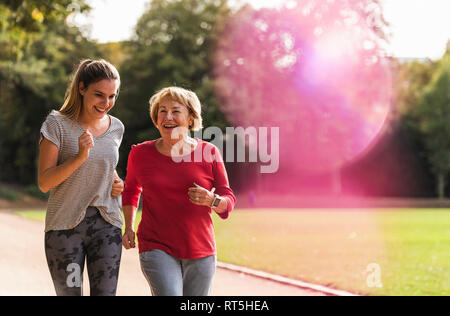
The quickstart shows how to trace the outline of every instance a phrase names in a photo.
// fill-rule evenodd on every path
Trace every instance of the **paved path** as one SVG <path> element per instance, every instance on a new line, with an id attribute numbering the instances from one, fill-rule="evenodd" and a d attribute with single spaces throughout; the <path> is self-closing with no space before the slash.
<path id="1" fill-rule="evenodd" d="M 24 219 L 3 209 L 0 214 L 0 295 L 23 295 L 28 296 L 41 295 L 46 296 L 55 294 L 46 263 L 44 251 L 44 226 L 42 222 Z M 274 282 L 218 268 L 215 277 L 211 294 L 218 296 L 276 296 L 283 295 L 290 296 L 323 295 L 320 293 Z M 122 260 L 117 295 L 124 296 L 135 296 L 152 295 L 140 269 L 137 250 L 123 250 Z M 85 294 L 88 294 L 87 277 L 85 272 Z"/>

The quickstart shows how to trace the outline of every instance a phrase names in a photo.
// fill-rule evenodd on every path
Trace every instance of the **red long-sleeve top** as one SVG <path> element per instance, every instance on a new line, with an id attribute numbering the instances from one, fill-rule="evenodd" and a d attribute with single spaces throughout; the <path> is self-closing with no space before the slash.
<path id="1" fill-rule="evenodd" d="M 139 198 L 142 192 L 143 200 L 142 218 L 137 233 L 139 253 L 155 249 L 164 251 L 177 258 L 184 259 L 195 259 L 217 254 L 216 250 L 211 207 L 194 205 L 189 201 L 188 190 L 195 183 L 209 190 L 215 187 L 215 193 L 227 199 L 227 211 L 218 215 L 225 220 L 235 205 L 236 199 L 229 185 L 227 174 L 220 151 L 213 144 L 197 139 L 198 144 L 195 150 L 189 155 L 179 158 L 185 161 L 175 161 L 170 157 L 164 155 L 157 151 L 154 141 L 148 141 L 137 145 L 133 145 L 129 155 L 125 188 L 122 195 L 122 204 L 138 207 Z"/>

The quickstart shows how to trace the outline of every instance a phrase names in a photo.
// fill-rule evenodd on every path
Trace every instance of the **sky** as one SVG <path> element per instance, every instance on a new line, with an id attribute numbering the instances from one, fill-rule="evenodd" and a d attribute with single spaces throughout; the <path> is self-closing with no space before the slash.
<path id="1" fill-rule="evenodd" d="M 445 51 L 447 42 L 450 38 L 450 0 L 383 0 L 385 18 L 390 25 L 390 44 L 389 51 L 393 56 L 401 58 L 424 58 L 439 59 Z M 134 26 L 141 15 L 144 11 L 149 0 L 89 0 L 92 10 L 86 17 L 79 16 L 73 19 L 73 23 L 86 27 L 86 32 L 90 38 L 102 43 L 129 39 L 133 33 Z M 279 5 L 282 0 L 244 0 L 249 2 L 256 8 Z"/>

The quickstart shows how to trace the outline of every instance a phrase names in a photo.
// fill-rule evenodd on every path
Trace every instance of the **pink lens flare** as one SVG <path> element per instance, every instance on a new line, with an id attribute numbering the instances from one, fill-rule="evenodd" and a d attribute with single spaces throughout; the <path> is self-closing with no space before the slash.
<path id="1" fill-rule="evenodd" d="M 369 1 L 359 0 L 335 1 L 331 0 L 315 1 L 290 0 L 279 9 L 267 9 L 255 10 L 250 7 L 243 7 L 227 24 L 215 53 L 215 86 L 221 102 L 222 109 L 231 123 L 237 126 L 263 126 L 280 128 L 280 164 L 299 171 L 324 172 L 338 168 L 360 155 L 372 145 L 385 124 L 390 108 L 392 84 L 389 60 L 385 56 L 383 49 L 384 42 L 380 35 L 380 8 Z"/>

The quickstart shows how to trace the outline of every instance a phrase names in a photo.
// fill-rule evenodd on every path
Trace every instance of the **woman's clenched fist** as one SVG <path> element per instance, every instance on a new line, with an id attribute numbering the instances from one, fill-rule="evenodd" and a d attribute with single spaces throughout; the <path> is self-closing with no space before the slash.
<path id="1" fill-rule="evenodd" d="M 90 149 L 94 148 L 94 140 L 93 136 L 88 129 L 78 138 L 79 151 L 78 154 L 84 161 L 88 158 Z"/>

